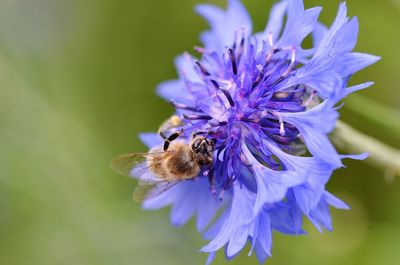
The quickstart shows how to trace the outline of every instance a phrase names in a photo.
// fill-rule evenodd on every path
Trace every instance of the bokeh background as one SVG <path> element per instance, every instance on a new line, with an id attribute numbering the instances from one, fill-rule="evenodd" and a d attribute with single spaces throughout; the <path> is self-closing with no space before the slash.
<path id="1" fill-rule="evenodd" d="M 193 221 L 181 229 L 169 226 L 168 209 L 155 212 L 142 211 L 130 198 L 136 181 L 117 175 L 109 169 L 108 162 L 115 154 L 146 150 L 136 137 L 140 131 L 155 131 L 159 124 L 172 113 L 172 108 L 154 94 L 154 89 L 159 82 L 177 77 L 172 61 L 176 55 L 199 44 L 198 33 L 206 28 L 206 23 L 192 11 L 194 5 L 203 1 L 225 6 L 225 0 L 152 0 L 146 1 L 112 0 L 0 0 L 0 264 L 54 265 L 127 264 L 133 265 L 162 264 L 203 264 L 207 256 L 196 251 L 206 242 L 196 233 Z M 329 184 L 329 189 L 353 206 L 351 211 L 333 211 L 334 232 L 320 234 L 307 222 L 308 236 L 296 237 L 274 234 L 273 258 L 266 262 L 271 265 L 286 264 L 400 264 L 400 180 L 388 181 L 381 169 L 359 162 L 347 161 L 348 168 L 337 171 Z M 400 103 L 399 82 L 400 0 L 348 0 L 349 14 L 358 16 L 361 28 L 357 50 L 383 56 L 382 61 L 354 76 L 352 83 L 375 80 L 376 86 L 358 94 L 399 110 Z M 364 132 L 374 136 L 392 146 L 400 148 L 400 136 L 369 120 L 345 106 L 341 111 L 343 119 Z M 256 30 L 263 29 L 272 1 L 258 0 L 246 0 L 245 4 L 253 18 Z M 323 5 L 321 20 L 327 23 L 333 22 L 339 1 L 305 0 L 306 6 Z M 229 264 L 257 264 L 255 256 L 248 258 L 246 250 Z M 219 254 L 214 264 L 225 264 L 223 254 Z M 350 97 L 346 105 L 356 104 L 357 98 Z M 380 121 L 386 121 L 383 114 Z"/>

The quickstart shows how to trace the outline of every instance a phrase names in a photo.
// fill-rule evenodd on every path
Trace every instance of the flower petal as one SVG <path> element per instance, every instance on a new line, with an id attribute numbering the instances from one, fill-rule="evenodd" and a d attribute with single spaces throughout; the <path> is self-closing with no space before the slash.
<path id="1" fill-rule="evenodd" d="M 140 133 L 139 136 L 140 140 L 150 149 L 155 146 L 158 145 L 162 144 L 163 141 L 162 140 L 160 136 L 156 133 Z"/>
<path id="2" fill-rule="evenodd" d="M 373 82 L 366 82 L 364 83 L 343 89 L 341 98 L 342 96 L 343 98 L 352 93 L 369 87 L 373 85 L 375 83 Z"/>
<path id="3" fill-rule="evenodd" d="M 254 250 L 256 254 L 257 260 L 258 260 L 260 264 L 264 264 L 268 257 L 272 256 L 271 255 L 265 251 L 259 242 L 258 241 L 255 245 Z"/>
<path id="4" fill-rule="evenodd" d="M 279 113 L 283 120 L 296 126 L 300 133 L 308 149 L 314 156 L 319 158 L 326 162 L 330 163 L 335 167 L 341 167 L 342 165 L 340 158 L 327 136 L 335 127 L 338 114 L 335 109 L 332 108 L 330 101 L 337 101 L 333 99 L 329 99 L 308 111 L 295 113 Z"/>
<path id="5" fill-rule="evenodd" d="M 288 6 L 288 1 L 281 1 L 280 3 L 274 4 L 272 8 L 269 16 L 269 20 L 263 34 L 264 39 L 266 40 L 268 39 L 268 35 L 271 34 L 274 41 L 274 42 L 278 40 L 282 29 L 284 20 L 284 16 L 287 10 Z"/>
<path id="6" fill-rule="evenodd" d="M 186 181 L 179 183 L 170 189 L 155 197 L 144 201 L 143 204 L 143 208 L 150 210 L 159 209 L 172 204 L 171 215 L 170 213 L 171 223 L 175 226 L 180 226 L 184 224 L 197 212 L 197 227 L 199 231 L 203 230 L 211 221 L 213 217 L 224 204 L 220 202 L 216 196 L 212 196 L 209 190 L 208 178 L 199 178 L 191 181 Z"/>
<path id="7" fill-rule="evenodd" d="M 302 223 L 303 217 L 302 213 L 300 209 L 297 205 L 294 196 L 290 192 L 287 197 L 288 203 L 282 203 L 278 204 L 273 208 L 269 212 L 271 223 L 271 227 L 276 230 L 282 233 L 292 235 L 300 235 L 306 233 L 302 229 Z"/>
<path id="8" fill-rule="evenodd" d="M 346 77 L 352 75 L 352 74 L 361 70 L 370 65 L 375 63 L 380 60 L 380 57 L 371 55 L 370 54 L 360 53 L 347 53 L 349 54 L 344 54 L 342 55 L 338 58 L 337 59 L 335 63 L 335 68 L 337 68 L 339 73 L 343 76 Z"/>
<path id="9" fill-rule="evenodd" d="M 213 261 L 215 258 L 216 252 L 210 252 L 210 254 L 208 256 L 206 263 L 206 265 L 210 265 Z"/>
<path id="10" fill-rule="evenodd" d="M 326 230 L 331 231 L 333 230 L 332 225 L 332 221 L 329 208 L 327 204 L 324 199 L 321 199 L 317 205 L 310 213 L 308 217 L 310 220 L 318 230 L 318 231 L 322 233 L 322 229 L 321 226 L 326 229 Z"/>
<path id="11" fill-rule="evenodd" d="M 200 251 L 205 252 L 211 252 L 216 251 L 228 243 L 227 250 L 227 256 L 231 257 L 238 253 L 245 245 L 248 237 L 252 232 L 254 224 L 248 222 L 252 217 L 252 205 L 254 205 L 255 198 L 255 194 L 251 193 L 245 186 L 241 186 L 239 182 L 233 182 L 233 197 L 231 206 L 228 215 L 225 219 L 214 239 L 210 241 L 207 245 L 203 247 Z"/>
<path id="12" fill-rule="evenodd" d="M 243 29 L 246 38 L 252 33 L 252 25 L 250 17 L 245 8 L 239 0 L 229 0 L 227 9 L 226 11 L 216 6 L 207 4 L 196 6 L 196 12 L 208 20 L 211 30 L 202 34 L 201 39 L 207 50 L 214 51 L 223 52 L 226 47 L 232 46 L 235 41 L 235 36 Z"/>
<path id="13" fill-rule="evenodd" d="M 180 80 L 171 80 L 162 83 L 158 85 L 157 90 L 157 94 L 163 98 L 168 101 L 173 101 L 191 106 L 195 105 L 195 99 L 190 93 L 186 93 L 186 88 L 185 87 Z"/>
<path id="14" fill-rule="evenodd" d="M 198 203 L 198 205 L 196 208 L 196 227 L 198 231 L 202 231 L 210 224 L 214 217 L 216 215 L 220 208 L 224 207 L 226 203 L 228 195 L 222 203 L 216 196 L 211 195 L 208 180 L 204 179 L 202 185 L 199 185 L 198 189 L 201 189 L 201 194 L 207 194 L 210 196 L 201 196 L 201 195 L 196 198 L 198 200 L 199 197 L 202 197 L 202 201 Z"/>
<path id="15" fill-rule="evenodd" d="M 316 7 L 306 10 L 304 10 L 304 5 L 302 0 L 288 0 L 288 9 L 287 20 L 285 28 L 280 39 L 277 44 L 282 47 L 289 46 L 291 45 L 296 47 L 300 45 L 306 36 L 312 32 L 322 8 Z"/>
<path id="16" fill-rule="evenodd" d="M 256 200 L 254 205 L 253 214 L 258 215 L 262 208 L 265 203 L 274 203 L 282 200 L 286 195 L 288 188 L 301 184 L 305 180 L 306 176 L 299 176 L 296 171 L 291 170 L 279 171 L 274 170 L 270 169 L 258 162 L 245 144 L 243 144 L 242 149 L 244 155 L 250 164 L 253 170 L 254 176 L 257 182 L 257 195 Z"/>
<path id="17" fill-rule="evenodd" d="M 265 253 L 269 256 L 271 256 L 272 236 L 271 225 L 271 221 L 269 215 L 267 211 L 263 211 L 256 220 L 255 223 L 254 228 L 255 226 L 253 240 L 256 241 L 256 245 L 258 243 L 262 249 L 264 253 Z"/>
<path id="18" fill-rule="evenodd" d="M 330 193 L 326 191 L 324 193 L 324 198 L 329 205 L 334 207 L 338 209 L 348 210 L 351 208 L 347 204 L 335 196 Z"/>
<path id="19" fill-rule="evenodd" d="M 323 24 L 319 22 L 317 22 L 312 33 L 313 41 L 313 45 L 314 47 L 318 47 L 323 39 L 327 33 L 328 32 L 328 28 Z"/>

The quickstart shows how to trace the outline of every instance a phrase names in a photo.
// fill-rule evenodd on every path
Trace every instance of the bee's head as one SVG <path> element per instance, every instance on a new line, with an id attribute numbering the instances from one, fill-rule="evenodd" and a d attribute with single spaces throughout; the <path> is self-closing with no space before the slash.
<path id="1" fill-rule="evenodd" d="M 206 138 L 202 136 L 197 136 L 192 140 L 191 144 L 191 148 L 195 156 L 196 161 L 202 166 L 206 166 L 211 164 L 213 160 L 214 142 L 215 141 Z"/>

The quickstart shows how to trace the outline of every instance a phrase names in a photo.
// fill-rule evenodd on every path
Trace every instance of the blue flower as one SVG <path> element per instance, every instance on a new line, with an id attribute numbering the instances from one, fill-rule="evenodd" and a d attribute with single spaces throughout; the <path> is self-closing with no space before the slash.
<path id="1" fill-rule="evenodd" d="M 158 88 L 158 93 L 175 106 L 177 115 L 184 121 L 182 138 L 189 140 L 193 132 L 207 132 L 206 136 L 215 140 L 214 162 L 212 168 L 201 173 L 196 179 L 182 182 L 157 197 L 146 200 L 142 206 L 146 209 L 155 209 L 171 206 L 171 223 L 179 227 L 195 216 L 197 220 L 197 228 L 210 242 L 200 250 L 210 253 L 208 263 L 212 261 L 216 251 L 224 247 L 228 258 L 235 257 L 249 241 L 261 264 L 271 255 L 272 231 L 298 235 L 305 233 L 302 228 L 302 219 L 304 215 L 319 229 L 332 230 L 329 206 L 347 210 L 347 205 L 324 189 L 334 170 L 343 166 L 342 158 L 364 159 L 366 155 L 346 156 L 338 154 L 328 138 L 338 118 L 337 103 L 350 93 L 371 86 L 369 82 L 347 88 L 347 82 L 354 73 L 376 62 L 379 58 L 371 55 L 352 52 L 356 42 L 358 31 L 357 18 L 348 19 L 345 2 L 341 4 L 336 19 L 329 29 L 317 21 L 321 8 L 317 7 L 305 10 L 302 0 L 283 0 L 273 6 L 267 26 L 263 32 L 252 33 L 252 25 L 249 15 L 239 0 L 229 0 L 227 11 L 212 5 L 198 5 L 196 11 L 207 19 L 211 29 L 201 34 L 202 47 L 197 47 L 198 57 L 186 53 L 175 59 L 180 79 L 162 83 Z M 156 134 L 141 134 L 142 141 L 151 148 L 161 145 L 161 138 Z M 311 34 L 313 41 L 312 48 L 305 49 L 301 46 L 305 38 Z"/>

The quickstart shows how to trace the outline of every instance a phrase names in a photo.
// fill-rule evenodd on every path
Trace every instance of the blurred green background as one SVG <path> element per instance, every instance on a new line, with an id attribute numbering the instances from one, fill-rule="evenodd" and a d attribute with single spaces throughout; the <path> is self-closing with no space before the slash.
<path id="1" fill-rule="evenodd" d="M 160 123 L 171 114 L 172 108 L 154 94 L 154 88 L 159 82 L 176 77 L 173 60 L 176 55 L 199 44 L 198 33 L 206 28 L 206 23 L 193 12 L 193 5 L 204 1 L 196 0 L 109 1 L 93 0 L 0 0 L 0 264 L 52 265 L 57 264 L 131 264 L 135 265 L 160 264 L 203 264 L 207 256 L 196 251 L 206 242 L 196 233 L 193 221 L 180 230 L 169 225 L 168 210 L 153 212 L 142 211 L 130 198 L 136 182 L 112 172 L 108 166 L 109 159 L 117 154 L 133 151 L 146 151 L 137 138 L 138 131 L 155 131 Z M 296 238 L 274 233 L 273 256 L 266 264 L 400 264 L 400 180 L 392 182 L 385 181 L 383 171 L 361 162 L 347 162 L 348 168 L 337 171 L 329 184 L 329 189 L 353 206 L 351 211 L 332 211 L 335 232 L 320 234 L 306 222 L 310 235 Z M 351 82 L 376 81 L 374 88 L 358 93 L 399 110 L 400 103 L 399 82 L 400 0 L 348 0 L 349 14 L 358 16 L 361 28 L 357 50 L 383 56 L 380 62 L 356 75 Z M 359 116 L 345 107 L 341 111 L 343 120 L 393 146 L 400 148 L 400 137 Z M 256 31 L 263 29 L 272 1 L 258 0 L 246 0 L 245 4 L 253 17 Z M 306 6 L 323 5 L 321 20 L 331 24 L 340 1 L 305 0 Z M 248 258 L 246 250 L 229 264 L 257 264 L 255 256 Z M 219 254 L 214 264 L 224 264 L 223 254 Z M 225 6 L 225 0 L 205 1 Z"/>

